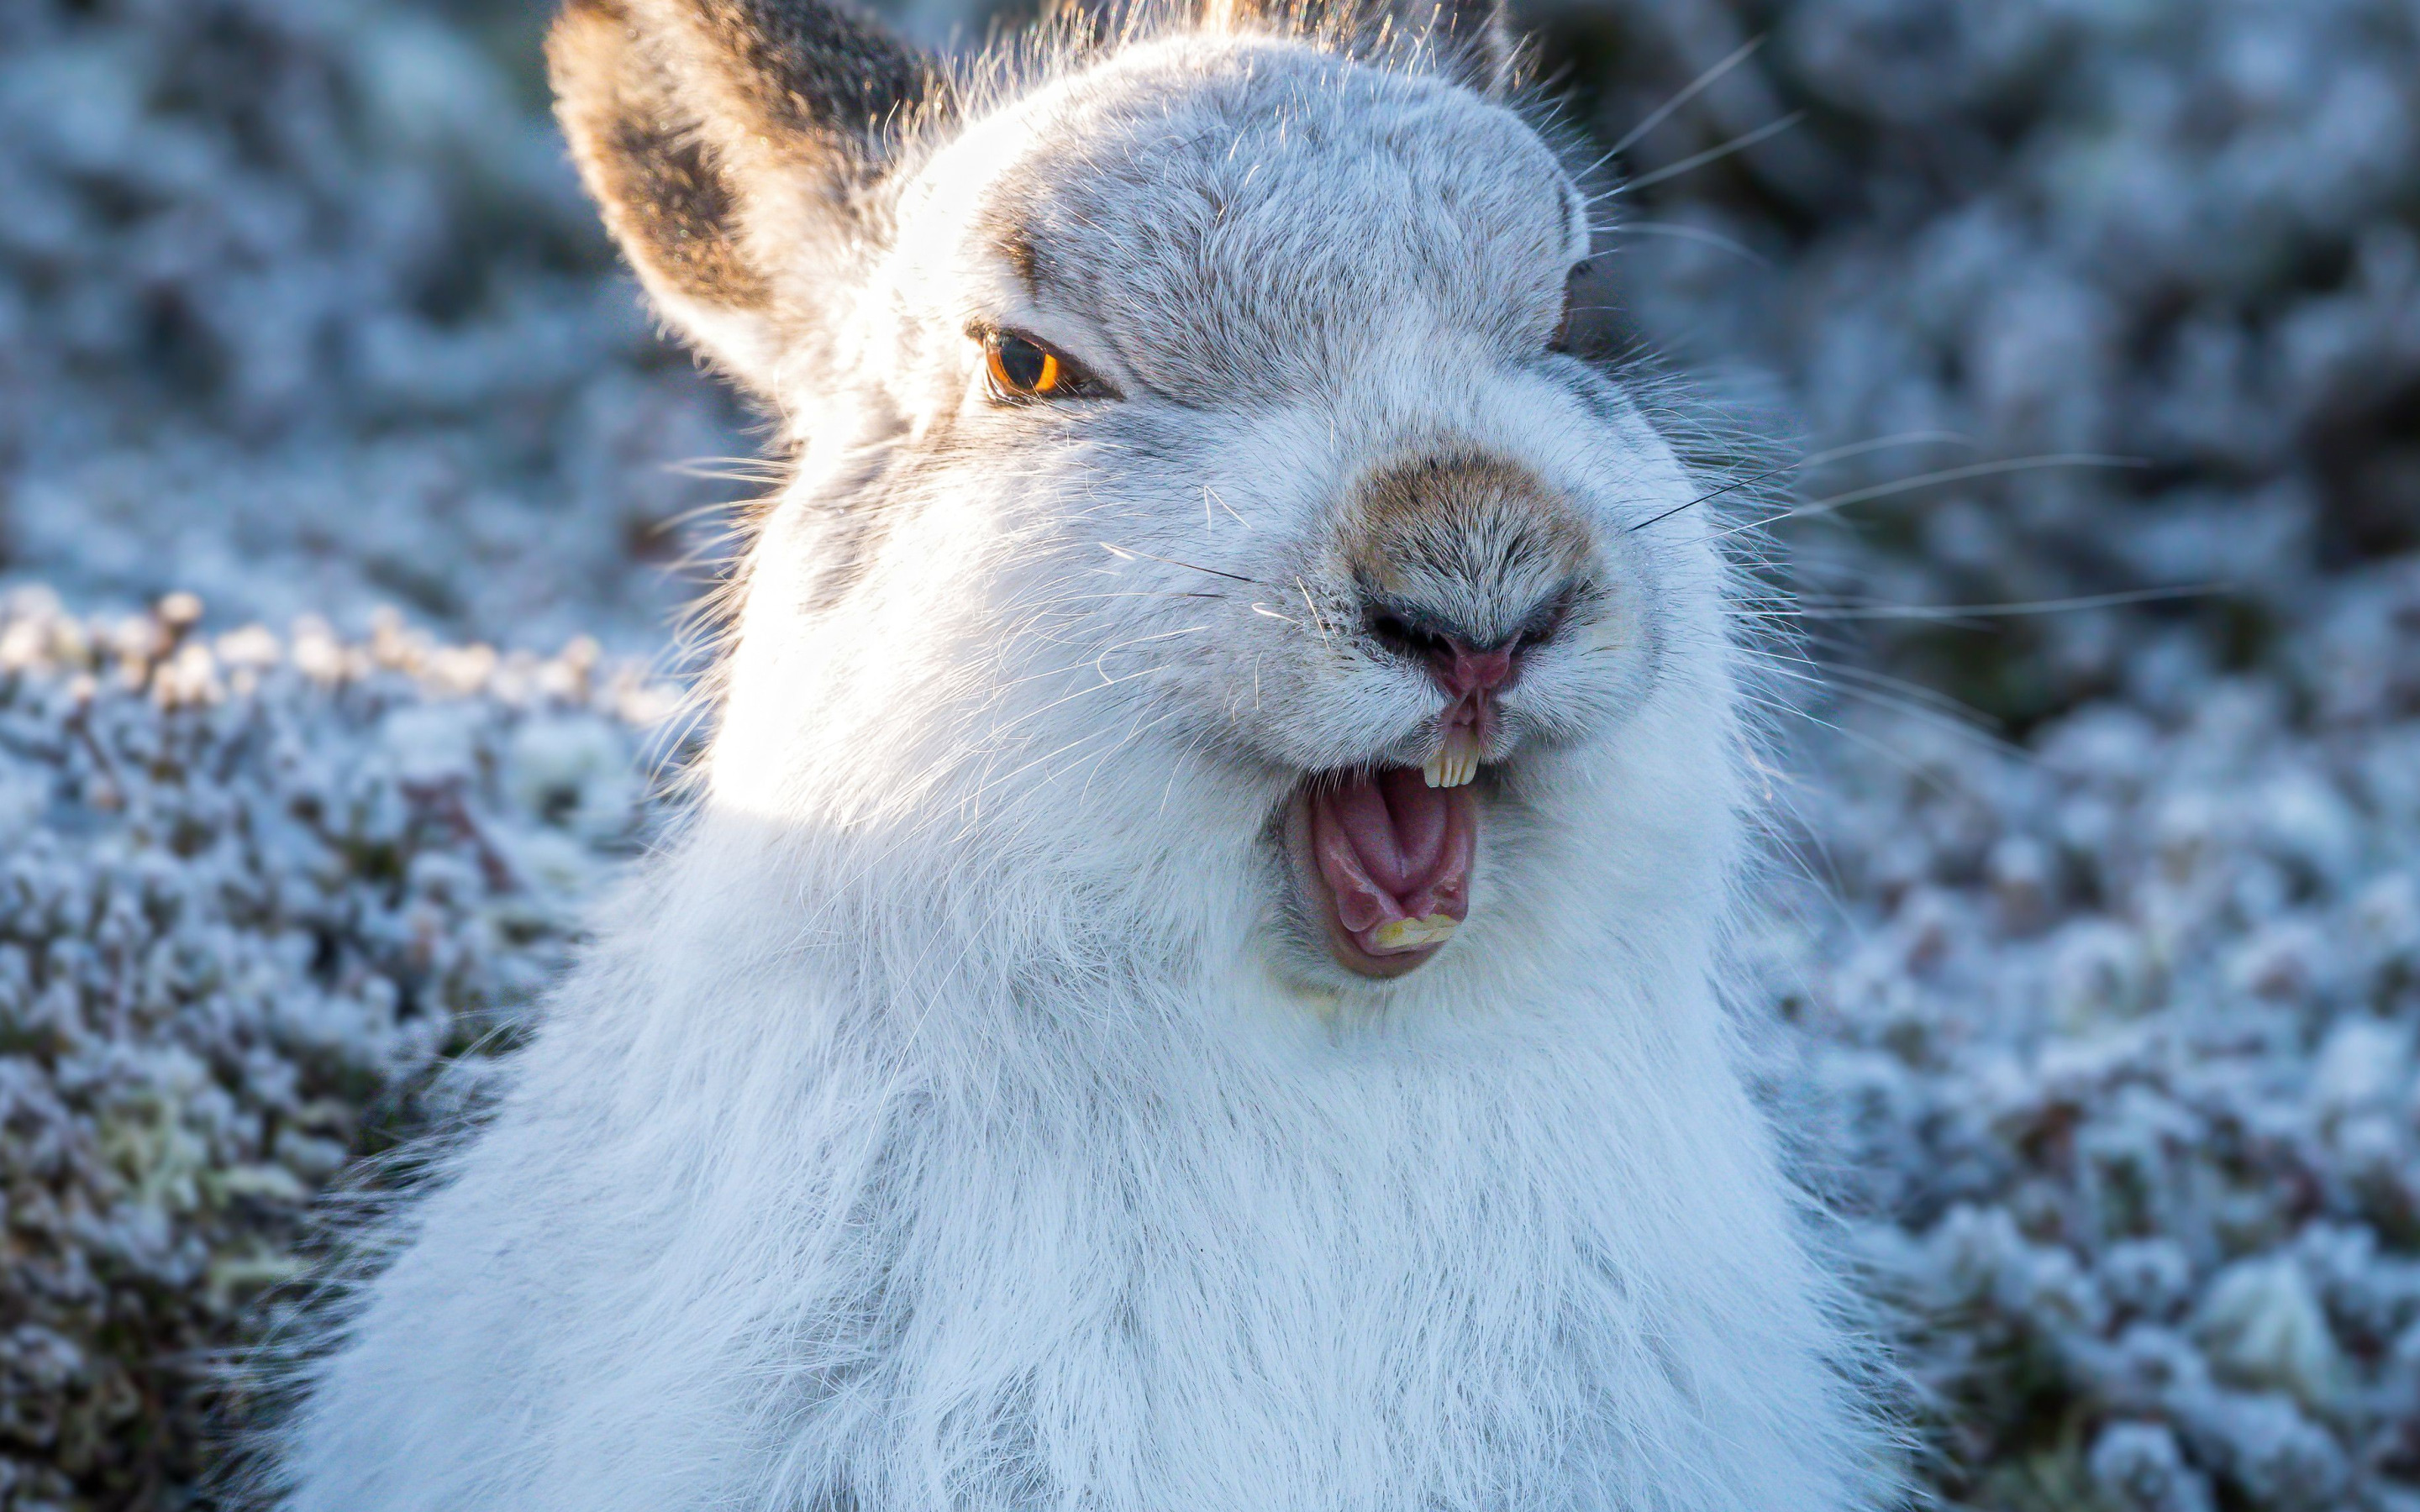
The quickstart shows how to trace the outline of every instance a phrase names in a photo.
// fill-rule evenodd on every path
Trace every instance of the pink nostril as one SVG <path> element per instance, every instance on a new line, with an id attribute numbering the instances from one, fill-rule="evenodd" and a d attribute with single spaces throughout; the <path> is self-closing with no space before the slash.
<path id="1" fill-rule="evenodd" d="M 1445 649 L 1430 658 L 1433 675 L 1449 696 L 1458 700 L 1496 692 L 1512 682 L 1515 670 L 1513 653 L 1509 645 L 1476 651 L 1457 638 L 1447 637 Z"/>

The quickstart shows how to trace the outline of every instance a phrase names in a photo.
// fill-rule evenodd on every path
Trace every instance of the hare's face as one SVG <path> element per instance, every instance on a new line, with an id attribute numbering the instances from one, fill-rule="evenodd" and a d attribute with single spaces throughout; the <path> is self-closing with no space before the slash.
<path id="1" fill-rule="evenodd" d="M 1447 79 L 1370 66 L 1297 42 L 1193 36 L 1133 48 L 970 121 L 920 161 L 890 169 L 866 232 L 834 250 L 811 319 L 789 315 L 778 287 L 736 329 L 658 245 L 635 248 L 661 301 L 790 409 L 850 443 L 799 508 L 908 510 L 939 500 L 981 526 L 859 555 L 850 573 L 815 579 L 817 602 L 911 598 L 960 645 L 1032 640 L 1002 666 L 1074 669 L 1119 692 L 1116 702 L 1047 678 L 1028 726 L 1124 725 L 1127 760 L 1166 768 L 1178 753 L 1228 777 L 1235 798 L 1218 819 L 1264 842 L 1282 918 L 1337 966 L 1361 977 L 1396 977 L 1428 961 L 1470 912 L 1481 847 L 1500 810 L 1541 820 L 1539 767 L 1634 718 L 1675 637 L 1717 617 L 1714 557 L 1689 525 L 1637 531 L 1687 497 L 1681 469 L 1603 373 L 1559 349 L 1570 275 L 1590 249 L 1584 199 L 1555 156 L 1518 116 Z"/>

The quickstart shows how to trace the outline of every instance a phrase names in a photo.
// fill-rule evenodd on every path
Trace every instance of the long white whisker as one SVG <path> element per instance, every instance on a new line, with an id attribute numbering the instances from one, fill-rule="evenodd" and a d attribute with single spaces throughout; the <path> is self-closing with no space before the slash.
<path id="1" fill-rule="evenodd" d="M 1643 221 L 1624 221 L 1617 224 L 1612 229 L 1615 235 L 1653 235 L 1708 244 L 1736 255 L 1769 270 L 1775 266 L 1773 261 L 1735 239 L 1705 229 L 1678 223 Z"/>
<path id="2" fill-rule="evenodd" d="M 2143 468 L 2149 465 L 2145 459 L 2095 454 L 2053 454 L 1943 470 L 1838 494 L 1717 532 L 1718 537 L 1760 529 L 1792 518 L 1806 517 L 1827 513 L 1854 504 L 1952 482 L 2058 467 Z"/>
<path id="3" fill-rule="evenodd" d="M 1142 551 L 1104 541 L 1097 544 L 1113 555 L 1126 559 L 1141 559 L 1176 566 L 1236 581 L 1258 586 L 1256 579 L 1231 572 Z"/>
<path id="4" fill-rule="evenodd" d="M 1799 461 L 1803 469 L 1813 469 L 1837 461 L 1883 450 L 1927 443 L 1975 445 L 1973 439 L 1962 433 L 1936 429 L 1926 429 L 1902 432 L 1839 446 L 1811 454 Z"/>
<path id="5" fill-rule="evenodd" d="M 1613 145 L 1606 155 L 1606 161 L 1618 157 L 1713 85 L 1755 54 L 1763 45 L 1764 38 L 1761 36 L 1752 39 L 1703 71 L 1688 85 L 1634 126 Z"/>
<path id="6" fill-rule="evenodd" d="M 1627 194 L 1664 182 L 1749 148 L 1795 126 L 1805 118 L 1807 112 L 1802 109 L 1791 113 L 1771 123 L 1663 168 L 1623 182 L 1616 193 Z"/>
<path id="7" fill-rule="evenodd" d="M 1804 471 L 1848 457 L 1895 447 L 1936 441 L 1962 441 L 1967 439 L 1951 432 L 1928 430 L 1902 433 L 1831 449 L 1723 486 L 1625 528 L 1625 533 L 1645 529 L 1698 505 L 1792 471 Z"/>
<path id="8" fill-rule="evenodd" d="M 1801 604 L 1799 618 L 1821 620 L 1953 620 L 1965 617 L 2018 617 L 2212 596 L 2232 592 L 2232 584 L 2211 583 L 2122 591 L 2062 598 L 1991 604 L 1933 606 L 1880 604 L 1838 606 L 1816 603 Z"/>

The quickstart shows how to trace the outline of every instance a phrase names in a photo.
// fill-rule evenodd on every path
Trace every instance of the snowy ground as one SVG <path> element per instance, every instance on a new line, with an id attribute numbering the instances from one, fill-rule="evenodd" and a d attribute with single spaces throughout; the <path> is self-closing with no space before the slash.
<path id="1" fill-rule="evenodd" d="M 0 575 L 46 583 L 91 609 L 138 609 L 169 590 L 196 592 L 226 624 L 320 613 L 358 635 L 378 605 L 514 646 L 553 648 L 582 633 L 621 648 L 652 646 L 685 589 L 669 570 L 684 550 L 675 517 L 734 492 L 672 470 L 749 450 L 731 407 L 654 336 L 577 187 L 538 97 L 530 28 L 504 35 L 518 75 L 437 7 L 368 0 L 12 0 L 0 16 Z"/>
<path id="2" fill-rule="evenodd" d="M 1810 501 L 2027 457 L 2051 460 L 1869 497 L 1783 528 L 1831 693 L 1799 727 L 1798 872 L 1751 955 L 1789 1029 L 1767 1077 L 1803 1128 L 1932 1391 L 1933 1479 L 1958 1503 L 2048 1512 L 2420 1507 L 2420 13 L 2399 0 L 1617 0 L 1539 9 L 1574 126 L 1608 147 L 1754 36 L 1765 42 L 1630 144 L 1605 290 L 1749 428 L 1822 448 L 1905 438 L 1801 479 Z M 638 753 L 687 554 L 738 487 L 674 466 L 748 451 L 745 419 L 649 335 L 548 134 L 531 57 L 537 8 L 380 0 L 0 0 L 0 1509 L 176 1506 L 196 1466 L 194 1358 L 242 1335 L 249 1304 L 293 1271 L 305 1203 L 343 1163 L 458 1096 L 571 943 L 578 903 L 644 832 Z M 1946 615 L 1908 611 L 2215 584 L 2224 590 L 2151 605 Z M 1798 112 L 1796 125 L 1699 167 L 1688 161 Z"/>
<path id="3" fill-rule="evenodd" d="M 1827 928 L 1768 942 L 1768 980 L 1804 1034 L 1779 1085 L 1824 1113 L 1828 1163 L 1879 1276 L 1921 1339 L 1920 1371 L 1944 1398 L 1950 1485 L 1991 1505 L 2129 1507 L 2420 1507 L 2420 1083 L 2413 1074 L 2420 980 L 2420 561 L 2340 580 L 2337 608 L 2274 678 L 2180 671 L 2156 700 L 2091 702 L 2040 728 L 2023 751 L 1978 748 L 1972 735 L 1920 722 L 1858 728 L 1891 758 L 1838 748 L 1816 795 L 1814 869 L 1846 903 Z"/>

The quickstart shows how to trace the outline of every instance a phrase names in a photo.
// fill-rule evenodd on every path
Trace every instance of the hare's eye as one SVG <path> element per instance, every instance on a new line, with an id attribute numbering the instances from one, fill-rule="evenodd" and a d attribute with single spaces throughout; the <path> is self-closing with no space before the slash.
<path id="1" fill-rule="evenodd" d="M 1087 392 L 1088 382 L 1071 360 L 1028 337 L 1012 332 L 995 332 L 984 337 L 989 388 L 996 400 L 1016 404 L 1036 399 L 1076 397 Z"/>

